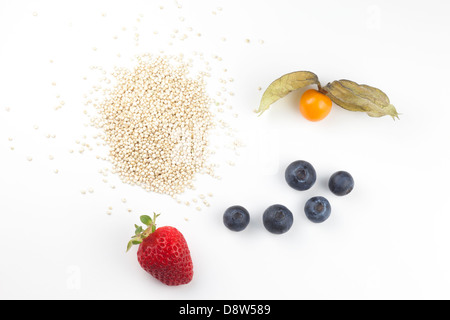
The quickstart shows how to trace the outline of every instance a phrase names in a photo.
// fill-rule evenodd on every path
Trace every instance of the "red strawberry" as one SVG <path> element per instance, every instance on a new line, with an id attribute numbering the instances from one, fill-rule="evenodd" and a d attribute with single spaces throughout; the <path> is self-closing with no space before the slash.
<path id="1" fill-rule="evenodd" d="M 153 221 L 149 216 L 140 216 L 141 222 L 148 226 L 144 231 L 142 227 L 135 225 L 136 229 L 135 235 L 128 244 L 127 252 L 133 244 L 139 244 L 137 255 L 139 263 L 143 269 L 157 279 L 167 285 L 172 286 L 180 285 L 189 283 L 193 277 L 193 265 L 188 246 L 184 237 L 176 228 L 167 226 L 156 229 L 155 220 L 158 215 L 154 215 Z"/>

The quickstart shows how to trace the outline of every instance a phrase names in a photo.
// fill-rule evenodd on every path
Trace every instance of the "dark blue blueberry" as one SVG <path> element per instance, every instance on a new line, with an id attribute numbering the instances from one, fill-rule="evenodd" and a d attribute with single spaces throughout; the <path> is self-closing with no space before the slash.
<path id="1" fill-rule="evenodd" d="M 231 230 L 234 231 L 241 231 L 245 229 L 249 223 L 250 219 L 250 217 L 249 213 L 246 209 L 241 206 L 232 206 L 226 210 L 223 216 L 223 221 L 226 227 Z"/>
<path id="2" fill-rule="evenodd" d="M 316 180 L 316 172 L 311 164 L 303 160 L 299 160 L 292 163 L 288 166 L 285 172 L 285 178 L 288 185 L 297 190 L 302 191 L 310 189 L 314 184 Z"/>
<path id="3" fill-rule="evenodd" d="M 307 217 L 311 222 L 317 223 L 321 223 L 327 220 L 331 213 L 331 207 L 329 202 L 325 197 L 317 196 L 310 199 L 306 202 L 304 210 Z"/>
<path id="4" fill-rule="evenodd" d="M 338 171 L 331 176 L 329 180 L 328 186 L 332 193 L 339 196 L 343 196 L 348 194 L 353 190 L 354 186 L 354 181 L 352 177 L 348 172 L 344 171 Z"/>
<path id="5" fill-rule="evenodd" d="M 266 229 L 270 232 L 276 234 L 282 234 L 288 231 L 291 227 L 293 223 L 293 215 L 289 209 L 282 205 L 277 204 L 273 205 L 266 209 L 263 215 L 263 223 Z"/>

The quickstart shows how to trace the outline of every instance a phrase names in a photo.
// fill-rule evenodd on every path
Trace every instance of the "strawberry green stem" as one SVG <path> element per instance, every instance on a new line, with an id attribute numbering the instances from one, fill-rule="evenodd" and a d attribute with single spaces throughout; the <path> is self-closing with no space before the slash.
<path id="1" fill-rule="evenodd" d="M 138 245 L 142 243 L 144 239 L 151 235 L 156 229 L 156 222 L 155 224 L 156 218 L 160 215 L 155 213 L 154 214 L 153 219 L 146 215 L 142 215 L 140 218 L 141 222 L 147 226 L 146 230 L 145 228 L 144 230 L 142 226 L 135 225 L 136 229 L 135 231 L 135 235 L 130 238 L 132 239 L 128 242 L 127 249 L 127 253 L 133 245 Z"/>

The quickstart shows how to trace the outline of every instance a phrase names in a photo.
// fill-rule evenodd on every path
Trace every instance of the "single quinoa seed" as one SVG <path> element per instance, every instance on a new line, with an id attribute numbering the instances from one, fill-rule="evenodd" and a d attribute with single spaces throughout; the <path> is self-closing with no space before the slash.
<path id="1" fill-rule="evenodd" d="M 138 56 L 135 69 L 117 69 L 113 75 L 116 79 L 116 83 L 103 102 L 97 104 L 98 114 L 96 125 L 103 130 L 105 141 L 109 147 L 109 156 L 115 171 L 125 183 L 142 186 L 145 190 L 172 195 L 182 193 L 191 186 L 195 174 L 200 172 L 205 168 L 208 154 L 208 134 L 213 125 L 213 117 L 209 109 L 211 101 L 206 91 L 202 78 L 193 79 L 188 77 L 188 64 L 183 63 L 180 58 Z"/>

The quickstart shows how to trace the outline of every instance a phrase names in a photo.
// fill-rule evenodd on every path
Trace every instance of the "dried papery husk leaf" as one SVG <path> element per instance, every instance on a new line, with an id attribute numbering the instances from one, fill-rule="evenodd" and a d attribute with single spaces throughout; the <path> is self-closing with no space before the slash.
<path id="1" fill-rule="evenodd" d="M 372 117 L 381 117 L 387 115 L 391 116 L 393 119 L 398 118 L 398 113 L 395 108 L 390 102 L 388 97 L 382 90 L 366 85 L 361 85 L 349 80 L 339 80 L 328 84 L 322 88 L 322 92 L 324 93 L 336 104 L 347 110 L 361 112 L 365 112 Z"/>
<path id="2" fill-rule="evenodd" d="M 291 92 L 302 88 L 311 85 L 320 85 L 317 75 L 311 72 L 307 71 L 297 71 L 284 75 L 271 83 L 266 90 L 263 95 L 260 104 L 259 108 L 256 112 L 260 115 L 267 110 L 268 110 L 271 105 Z"/>

